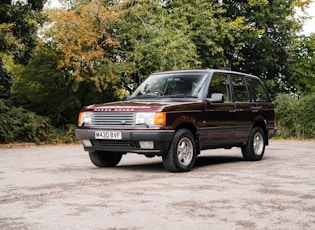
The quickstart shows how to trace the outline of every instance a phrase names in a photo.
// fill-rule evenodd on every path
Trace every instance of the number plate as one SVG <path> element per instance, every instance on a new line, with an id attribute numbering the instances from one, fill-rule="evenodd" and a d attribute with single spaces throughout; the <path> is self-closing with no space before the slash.
<path id="1" fill-rule="evenodd" d="M 96 131 L 95 134 L 95 138 L 98 139 L 105 139 L 114 140 L 118 140 L 122 139 L 122 135 L 121 132 L 117 131 Z"/>

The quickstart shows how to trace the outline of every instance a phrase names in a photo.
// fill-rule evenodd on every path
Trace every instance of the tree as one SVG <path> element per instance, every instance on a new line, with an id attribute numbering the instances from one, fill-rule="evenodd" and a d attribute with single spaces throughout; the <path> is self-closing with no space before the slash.
<path id="1" fill-rule="evenodd" d="M 301 35 L 296 41 L 293 45 L 293 47 L 290 57 L 288 61 L 289 65 L 289 73 L 288 80 L 286 86 L 290 91 L 296 92 L 299 94 L 307 94 L 315 92 L 315 34 L 312 34 L 308 36 Z"/>
<path id="2" fill-rule="evenodd" d="M 10 1 L 12 0 L 2 0 L 0 7 L 0 53 L 4 53 L 13 55 L 16 62 L 23 64 L 27 64 L 31 57 L 31 53 L 36 45 L 37 33 L 37 29 L 39 25 L 44 19 L 41 13 L 40 13 L 46 0 Z M 13 81 L 13 76 L 5 69 L 1 56 L 0 58 L 0 77 L 1 87 L 0 91 L 5 91 L 7 92 L 2 92 L 0 96 L 4 95 L 8 96 L 10 92 L 10 88 Z"/>
<path id="3" fill-rule="evenodd" d="M 30 62 L 26 67 L 22 66 L 16 67 L 14 71 L 15 75 L 15 81 L 11 98 L 15 105 L 19 105 L 42 116 L 49 117 L 50 123 L 56 127 L 61 127 L 68 124 L 75 124 L 77 120 L 77 116 L 82 106 L 94 103 L 106 102 L 112 95 L 110 91 L 103 93 L 98 92 L 94 87 L 93 82 L 82 82 L 79 84 L 63 69 L 57 69 L 58 60 L 62 59 L 56 51 L 46 44 L 40 44 L 34 51 L 33 57 Z"/>
<path id="4" fill-rule="evenodd" d="M 117 26 L 115 35 L 120 43 L 119 54 L 125 60 L 133 64 L 133 70 L 132 74 L 135 79 L 142 79 L 150 73 L 158 71 L 195 68 L 228 68 L 224 52 L 224 40 L 234 40 L 234 35 L 238 29 L 243 27 L 243 21 L 239 18 L 226 20 L 222 15 L 225 10 L 221 8 L 220 1 L 216 1 L 210 2 L 205 0 L 191 1 L 164 1 L 156 0 L 154 1 L 126 1 L 124 5 L 120 6 L 125 11 Z"/>
<path id="5" fill-rule="evenodd" d="M 196 47 L 192 41 L 191 32 L 192 28 L 184 11 L 184 6 L 182 10 L 178 5 L 170 5 L 170 2 L 163 5 L 161 1 L 156 0 L 154 1 L 128 1 L 120 8 L 124 9 L 124 13 L 116 25 L 117 29 L 116 36 L 121 45 L 117 50 L 123 59 L 132 64 L 132 74 L 138 79 L 142 79 L 152 72 L 160 71 L 192 68 L 200 66 L 200 62 L 198 60 Z"/>
<path id="6" fill-rule="evenodd" d="M 52 25 L 46 33 L 47 39 L 52 41 L 52 45 L 59 52 L 63 54 L 64 59 L 59 61 L 59 68 L 66 68 L 77 82 L 92 80 L 100 92 L 106 90 L 110 81 L 116 88 L 116 92 L 120 90 L 122 83 L 138 82 L 150 73 L 157 71 L 206 67 L 213 67 L 217 68 L 225 66 L 223 38 L 228 37 L 234 39 L 229 34 L 242 24 L 242 20 L 227 20 L 218 16 L 221 12 L 219 3 L 210 3 L 206 0 L 192 1 L 163 1 L 159 0 L 145 1 L 128 0 L 124 1 L 109 1 L 104 0 L 95 2 L 77 1 L 77 9 L 65 10 L 59 10 L 51 15 Z"/>
<path id="7" fill-rule="evenodd" d="M 302 8 L 310 4 L 310 1 L 290 0 L 291 1 L 275 0 L 263 0 L 259 1 L 249 0 L 245 1 L 241 0 L 223 0 L 223 6 L 226 10 L 225 17 L 230 18 L 243 17 L 246 26 L 245 29 L 239 29 L 233 43 L 227 41 L 224 46 L 224 51 L 231 69 L 242 71 L 260 76 L 266 80 L 272 81 L 273 89 L 270 89 L 274 92 L 281 90 L 285 90 L 283 84 L 288 77 L 288 57 L 289 59 L 288 49 L 291 45 L 291 41 L 295 39 L 295 34 L 301 29 L 301 25 L 299 21 L 295 16 L 296 12 L 296 8 Z"/>
<path id="8" fill-rule="evenodd" d="M 44 18 L 41 11 L 46 0 L 38 0 L 18 1 L 4 0 L 0 5 L 0 52 L 4 52 L 10 54 L 14 54 L 15 60 L 22 64 L 26 64 L 29 60 L 31 56 L 32 49 L 36 46 L 37 33 L 38 26 L 43 22 Z"/>
<path id="9" fill-rule="evenodd" d="M 77 9 L 73 10 L 68 10 L 60 9 L 52 12 L 50 17 L 51 19 L 51 25 L 46 32 L 46 39 L 55 50 L 59 53 L 61 58 L 58 63 L 58 68 L 67 71 L 69 76 L 78 83 L 85 81 L 93 81 L 98 91 L 102 91 L 107 90 L 110 84 L 116 85 L 115 83 L 120 81 L 120 68 L 124 64 L 117 59 L 113 60 L 113 54 L 107 51 L 118 45 L 118 42 L 113 38 L 109 32 L 109 28 L 113 20 L 118 17 L 118 13 L 108 9 L 108 7 L 101 1 L 88 3 L 84 5 L 79 5 Z"/>
<path id="10" fill-rule="evenodd" d="M 13 78 L 11 73 L 7 71 L 3 64 L 1 57 L 0 58 L 0 98 L 8 98 L 10 94 L 10 92 L 13 82 Z"/>

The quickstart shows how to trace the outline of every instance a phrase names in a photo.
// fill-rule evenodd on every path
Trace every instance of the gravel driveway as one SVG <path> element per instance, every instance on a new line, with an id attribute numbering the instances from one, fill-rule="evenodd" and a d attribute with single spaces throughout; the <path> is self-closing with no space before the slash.
<path id="1" fill-rule="evenodd" d="M 52 146 L 24 148 L 0 149 L 0 229 L 159 229 L 315 229 L 315 141 L 272 141 L 267 148 L 263 160 L 258 162 L 244 162 L 239 148 L 228 150 L 221 149 L 203 151 L 199 157 L 193 170 L 187 173 L 171 173 L 163 169 L 162 158 L 146 158 L 142 155 L 130 154 L 125 156 L 116 168 L 96 168 L 90 162 L 87 154 L 80 145 Z"/>

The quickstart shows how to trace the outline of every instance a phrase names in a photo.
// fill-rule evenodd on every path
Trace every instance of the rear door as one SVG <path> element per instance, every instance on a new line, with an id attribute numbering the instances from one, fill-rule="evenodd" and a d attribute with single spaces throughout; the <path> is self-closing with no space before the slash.
<path id="1" fill-rule="evenodd" d="M 255 112 L 256 103 L 252 101 L 249 93 L 249 89 L 246 81 L 245 76 L 241 75 L 233 74 L 231 77 L 232 81 L 233 91 L 233 99 L 235 103 L 236 109 L 236 118 L 238 124 L 235 131 L 235 139 L 238 143 L 247 140 L 253 125 L 255 119 L 255 115 L 256 111 Z"/>
<path id="2" fill-rule="evenodd" d="M 268 137 L 270 137 L 274 135 L 274 118 L 275 120 L 274 111 L 274 106 L 265 86 L 263 84 L 260 79 L 252 77 L 248 77 L 247 80 L 251 97 L 251 102 L 255 102 L 255 106 L 251 107 L 252 109 L 253 114 L 254 112 L 255 121 L 259 121 L 264 122 L 268 131 Z"/>

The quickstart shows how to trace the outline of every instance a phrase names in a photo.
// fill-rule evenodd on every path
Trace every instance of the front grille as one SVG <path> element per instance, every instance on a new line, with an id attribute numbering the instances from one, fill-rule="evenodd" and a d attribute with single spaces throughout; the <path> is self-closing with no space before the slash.
<path id="1" fill-rule="evenodd" d="M 109 147 L 113 147 L 113 148 L 117 147 L 130 148 L 134 148 L 136 147 L 136 143 L 132 141 L 121 141 L 105 140 L 91 140 L 93 145 L 94 146 Z"/>
<path id="2" fill-rule="evenodd" d="M 95 126 L 107 126 L 126 125 L 133 125 L 134 123 L 134 113 L 130 112 L 94 112 L 93 114 L 92 121 L 92 125 Z"/>

